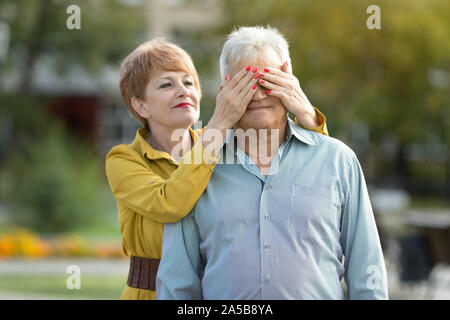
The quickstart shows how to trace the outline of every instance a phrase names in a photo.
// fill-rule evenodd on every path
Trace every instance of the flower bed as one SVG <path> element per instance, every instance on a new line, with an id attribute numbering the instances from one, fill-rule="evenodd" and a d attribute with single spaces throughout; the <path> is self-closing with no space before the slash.
<path id="1" fill-rule="evenodd" d="M 28 258 L 35 259 L 51 257 L 74 257 L 76 256 L 106 258 L 125 258 L 120 242 L 107 242 L 91 244 L 87 242 L 78 235 L 59 235 L 49 239 L 45 239 L 30 231 L 22 229 L 14 232 L 0 234 L 0 258 Z"/>

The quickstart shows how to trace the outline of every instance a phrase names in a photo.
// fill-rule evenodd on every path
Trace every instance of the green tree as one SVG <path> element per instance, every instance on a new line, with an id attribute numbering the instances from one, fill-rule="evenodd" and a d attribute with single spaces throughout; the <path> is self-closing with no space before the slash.
<path id="1" fill-rule="evenodd" d="M 67 73 L 74 64 L 94 75 L 107 65 L 119 66 L 121 60 L 146 37 L 145 13 L 141 8 L 127 5 L 125 1 L 108 0 L 88 1 L 46 0 L 0 0 L 0 20 L 7 22 L 11 31 L 9 55 L 2 65 L 1 77 L 11 74 L 21 81 L 15 92 L 0 92 L 0 124 L 10 126 L 8 139 L 0 139 L 1 184 L 0 193 L 0 203 L 7 206 L 14 221 L 45 232 L 67 231 L 97 223 L 105 224 L 105 214 L 114 213 L 111 207 L 113 199 L 107 187 L 103 167 L 103 159 L 99 159 L 92 150 L 92 146 L 87 146 L 75 139 L 53 118 L 46 115 L 44 108 L 50 97 L 41 96 L 39 92 L 32 92 L 31 82 L 38 63 L 44 58 L 52 63 L 50 67 L 61 73 Z M 66 10 L 73 3 L 81 8 L 81 30 L 68 30 L 66 21 L 69 15 Z"/>
<path id="2" fill-rule="evenodd" d="M 106 64 L 110 63 L 115 65 L 146 36 L 146 26 L 144 12 L 138 7 L 126 6 L 123 1 L 91 1 L 85 0 L 76 2 L 81 11 L 81 30 L 68 30 L 66 22 L 70 15 L 65 10 L 75 2 L 66 0 L 0 0 L 0 18 L 6 21 L 10 26 L 11 33 L 10 54 L 5 67 L 14 68 L 21 64 L 20 77 L 20 89 L 23 94 L 28 92 L 36 63 L 42 55 L 50 57 L 56 69 L 63 72 L 73 64 L 79 64 L 89 71 L 95 73 Z M 24 61 L 16 61 L 17 57 Z"/>
<path id="3" fill-rule="evenodd" d="M 65 134 L 61 127 L 53 126 L 50 133 L 36 141 L 30 138 L 23 141 L 21 150 L 10 154 L 1 178 L 7 181 L 7 187 L 4 191 L 6 202 L 12 214 L 13 222 L 40 232 L 52 233 L 86 229 L 96 225 L 111 225 L 110 213 L 114 212 L 114 202 L 102 176 L 102 163 L 90 147 L 72 139 Z"/>

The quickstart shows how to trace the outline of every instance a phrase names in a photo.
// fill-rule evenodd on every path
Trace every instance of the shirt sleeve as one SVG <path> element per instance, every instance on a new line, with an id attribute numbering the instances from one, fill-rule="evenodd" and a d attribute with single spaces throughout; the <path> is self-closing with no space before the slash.
<path id="1" fill-rule="evenodd" d="M 341 225 L 341 243 L 344 255 L 345 280 L 349 299 L 388 299 L 387 278 L 383 254 L 375 221 L 363 173 L 359 163 L 354 152 L 350 161 L 346 199 L 344 207 Z"/>
<path id="2" fill-rule="evenodd" d="M 120 145 L 112 149 L 106 157 L 106 173 L 110 187 L 116 199 L 137 213 L 161 223 L 176 222 L 188 214 L 192 209 L 205 190 L 218 159 L 207 152 L 199 140 L 185 156 L 178 166 L 167 179 L 163 179 L 144 164 L 141 156 L 125 145 Z"/>
<path id="3" fill-rule="evenodd" d="M 203 271 L 202 261 L 200 251 L 200 239 L 197 226 L 192 214 L 190 214 L 182 220 L 177 223 L 165 224 L 162 251 L 162 258 L 158 270 L 156 284 L 157 299 L 162 300 L 177 300 L 181 299 L 188 300 L 198 300 L 202 299 L 201 278 Z"/>
<path id="4" fill-rule="evenodd" d="M 297 124 L 305 129 L 317 132 L 327 136 L 329 136 L 329 135 L 326 122 L 326 117 L 315 107 L 313 107 L 315 111 L 320 123 L 319 126 L 313 127 L 305 127 L 300 124 L 297 117 L 295 117 L 295 121 Z"/>

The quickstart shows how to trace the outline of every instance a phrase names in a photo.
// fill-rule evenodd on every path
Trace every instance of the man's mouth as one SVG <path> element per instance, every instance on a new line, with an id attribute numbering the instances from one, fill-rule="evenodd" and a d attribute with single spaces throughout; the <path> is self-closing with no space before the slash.
<path id="1" fill-rule="evenodd" d="M 188 103 L 181 103 L 177 105 L 173 108 L 188 108 L 192 106 L 192 104 Z"/>

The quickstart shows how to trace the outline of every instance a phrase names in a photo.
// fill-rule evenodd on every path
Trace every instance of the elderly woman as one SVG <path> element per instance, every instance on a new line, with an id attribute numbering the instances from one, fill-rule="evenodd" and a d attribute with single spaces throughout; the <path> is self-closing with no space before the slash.
<path id="1" fill-rule="evenodd" d="M 130 145 L 123 144 L 113 147 L 106 157 L 106 174 L 117 204 L 123 249 L 125 253 L 131 260 L 127 284 L 120 299 L 156 299 L 155 281 L 162 250 L 163 224 L 178 221 L 190 212 L 206 188 L 214 168 L 220 157 L 220 151 L 224 142 L 226 130 L 232 128 L 246 112 L 247 106 L 256 94 L 264 89 L 258 82 L 261 76 L 253 66 L 244 66 L 231 77 L 224 75 L 223 82 L 216 100 L 215 112 L 205 128 L 195 131 L 190 128 L 199 118 L 199 104 L 201 97 L 200 85 L 197 73 L 190 56 L 178 46 L 159 38 L 141 45 L 125 58 L 121 66 L 120 77 L 120 90 L 126 107 L 142 126 L 137 132 L 134 140 Z M 296 109 L 292 108 L 296 115 L 298 123 L 305 127 L 326 134 L 325 118 L 321 113 L 303 104 Z M 271 93 L 275 99 L 280 93 L 274 89 Z M 214 136 L 216 139 L 206 139 L 205 136 Z M 180 139 L 174 139 L 175 134 Z"/>

